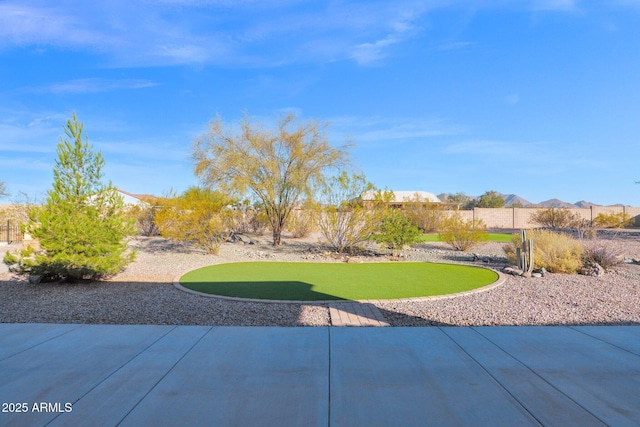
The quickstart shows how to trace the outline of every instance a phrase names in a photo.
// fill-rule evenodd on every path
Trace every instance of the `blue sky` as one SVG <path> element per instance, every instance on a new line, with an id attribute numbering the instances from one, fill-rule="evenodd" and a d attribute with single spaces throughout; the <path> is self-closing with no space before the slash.
<path id="1" fill-rule="evenodd" d="M 517 194 L 535 203 L 554 197 L 571 202 L 586 200 L 600 204 L 640 205 L 640 142 L 640 1 L 516 0 L 325 1 L 309 0 L 74 0 L 0 0 L 0 177 L 14 197 L 20 192 L 39 198 L 51 187 L 56 145 L 64 123 L 75 110 L 94 148 L 103 152 L 106 178 L 127 192 L 161 194 L 171 189 L 179 192 L 196 183 L 189 157 L 193 140 L 217 113 L 227 122 L 238 121 L 245 113 L 267 123 L 288 111 L 330 123 L 329 138 L 337 146 L 353 140 L 352 161 L 376 186 L 399 190 L 418 190 L 479 195 L 488 190 Z"/>

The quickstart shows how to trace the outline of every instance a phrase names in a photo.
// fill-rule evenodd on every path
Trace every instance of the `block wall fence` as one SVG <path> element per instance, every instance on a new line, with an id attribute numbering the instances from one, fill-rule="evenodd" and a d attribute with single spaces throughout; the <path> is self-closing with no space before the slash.
<path id="1" fill-rule="evenodd" d="M 472 220 L 482 220 L 488 228 L 492 229 L 496 228 L 513 229 L 522 229 L 535 228 L 537 225 L 530 221 L 530 216 L 540 208 L 474 208 L 473 210 L 445 211 L 451 214 L 456 212 L 460 214 L 463 219 Z M 598 214 L 625 213 L 636 220 L 634 226 L 640 226 L 640 207 L 622 206 L 593 206 L 590 208 L 582 208 L 568 209 L 569 211 L 578 215 L 582 218 L 588 220 L 593 220 Z"/>

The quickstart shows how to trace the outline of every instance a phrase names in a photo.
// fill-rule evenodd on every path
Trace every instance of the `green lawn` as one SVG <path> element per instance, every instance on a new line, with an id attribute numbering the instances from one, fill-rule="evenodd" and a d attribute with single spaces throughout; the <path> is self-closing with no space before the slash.
<path id="1" fill-rule="evenodd" d="M 184 287 L 197 291 L 212 294 L 245 298 L 284 300 L 343 300 L 388 299 L 441 295 L 465 291 L 485 286 L 497 280 L 498 274 L 488 269 L 470 266 L 417 262 L 394 262 L 349 264 L 345 263 L 267 262 L 245 262 L 214 265 L 194 270 L 181 277 L 180 282 Z"/>
<path id="2" fill-rule="evenodd" d="M 512 237 L 512 233 L 489 233 L 489 241 L 494 242 L 510 242 Z M 439 234 L 425 234 L 419 237 L 418 242 L 440 242 Z"/>

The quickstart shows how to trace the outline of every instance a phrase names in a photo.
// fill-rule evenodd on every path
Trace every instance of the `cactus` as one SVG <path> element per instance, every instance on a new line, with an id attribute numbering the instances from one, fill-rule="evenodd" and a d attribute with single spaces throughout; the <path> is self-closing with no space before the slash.
<path id="1" fill-rule="evenodd" d="M 521 276 L 527 277 L 531 277 L 533 269 L 534 263 L 534 259 L 533 242 L 531 239 L 527 239 L 525 230 L 521 230 L 521 241 L 522 239 L 521 248 L 516 248 L 516 256 L 518 267 L 522 272 Z"/>

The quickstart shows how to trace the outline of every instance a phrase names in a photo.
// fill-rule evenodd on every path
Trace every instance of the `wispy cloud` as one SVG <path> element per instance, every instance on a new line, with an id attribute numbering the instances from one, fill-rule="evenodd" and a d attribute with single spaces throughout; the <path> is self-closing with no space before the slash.
<path id="1" fill-rule="evenodd" d="M 107 38 L 96 31 L 89 28 L 84 28 L 86 24 L 81 21 L 79 16 L 75 16 L 68 11 L 63 11 L 51 6 L 51 3 L 33 2 L 35 6 L 28 6 L 23 3 L 10 1 L 0 4 L 0 46 L 9 44 L 20 45 L 27 45 L 50 44 L 57 46 L 86 47 L 99 45 L 107 42 Z"/>
<path id="2" fill-rule="evenodd" d="M 65 119 L 62 115 L 45 113 L 31 115 L 14 113 L 5 115 L 0 123 L 0 134 L 2 137 L 0 140 L 0 158 L 6 155 L 2 152 L 11 153 L 54 153 L 58 138 L 62 131 L 61 124 Z M 5 156 L 9 157 L 9 153 Z"/>
<path id="3" fill-rule="evenodd" d="M 504 97 L 504 102 L 508 104 L 513 105 L 518 104 L 520 101 L 520 97 L 519 93 L 512 93 Z"/>
<path id="4" fill-rule="evenodd" d="M 472 140 L 470 141 L 464 141 L 451 144 L 445 147 L 443 151 L 448 154 L 463 155 L 480 155 L 501 158 L 515 158 L 525 156 L 530 158 L 539 156 L 535 153 L 540 153 L 545 145 L 544 143 L 536 142 L 531 143 L 506 141 L 486 140 Z"/>
<path id="5" fill-rule="evenodd" d="M 449 42 L 439 45 L 437 49 L 442 51 L 463 49 L 474 44 L 473 42 L 463 41 L 458 41 L 456 42 Z"/>
<path id="6" fill-rule="evenodd" d="M 33 92 L 44 93 L 62 94 L 73 93 L 92 93 L 105 92 L 117 90 L 127 90 L 148 88 L 159 85 L 152 81 L 147 80 L 131 79 L 118 80 L 95 78 L 85 78 L 83 79 L 75 79 L 70 81 L 54 83 L 46 86 L 25 88 L 24 90 Z"/>
<path id="7" fill-rule="evenodd" d="M 382 117 L 352 117 L 338 117 L 329 119 L 332 130 L 341 134 L 350 136 L 356 144 L 374 142 L 380 142 L 384 143 L 394 141 L 442 136 L 459 134 L 462 130 L 460 127 L 448 124 L 445 120 L 434 118 L 404 118 Z"/>
<path id="8" fill-rule="evenodd" d="M 352 60 L 364 66 L 378 63 L 408 41 L 428 32 L 427 17 L 434 10 L 449 8 L 472 10 L 510 6 L 529 11 L 575 11 L 582 7 L 577 0 L 529 0 L 521 2 L 480 0 L 469 2 L 462 0 L 408 0 L 396 1 L 374 0 L 366 2 L 316 2 L 305 0 L 282 0 L 266 2 L 255 0 L 146 0 L 142 1 L 114 0 L 107 2 L 53 2 L 46 0 L 8 0 L 0 4 L 0 49 L 11 46 L 85 50 L 102 57 L 107 65 L 128 67 L 203 64 L 242 66 L 277 66 L 283 64 Z M 469 46 L 470 42 L 458 41 L 443 44 L 433 40 L 442 49 L 459 49 Z"/>
<path id="9" fill-rule="evenodd" d="M 114 66 L 147 66 L 181 64 L 212 63 L 248 66 L 297 62 L 322 62 L 351 58 L 359 63 L 370 63 L 384 57 L 392 47 L 412 37 L 421 29 L 417 22 L 427 9 L 424 1 L 410 0 L 392 4 L 384 1 L 361 3 L 318 3 L 295 0 L 282 0 L 266 4 L 255 1 L 173 0 L 133 2 L 126 0 L 113 0 L 107 3 L 91 2 L 75 4 L 73 8 L 43 0 L 31 0 L 28 4 L 10 0 L 0 5 L 0 48 L 10 46 L 35 46 L 42 48 L 85 49 L 103 56 Z M 318 51 L 309 51 L 306 46 L 323 46 Z M 233 9 L 234 14 L 228 14 L 228 9 Z"/>

